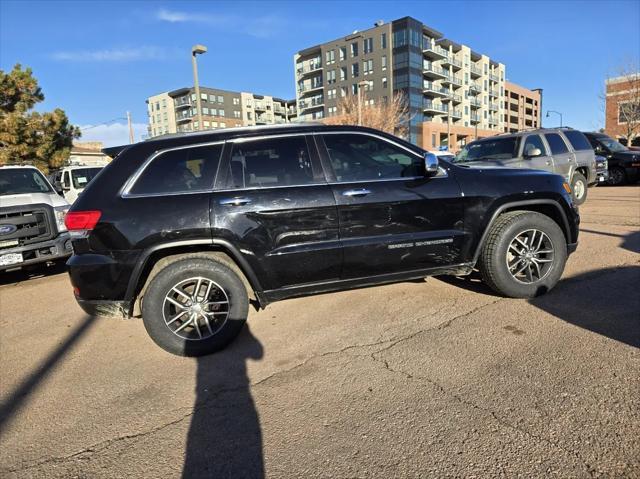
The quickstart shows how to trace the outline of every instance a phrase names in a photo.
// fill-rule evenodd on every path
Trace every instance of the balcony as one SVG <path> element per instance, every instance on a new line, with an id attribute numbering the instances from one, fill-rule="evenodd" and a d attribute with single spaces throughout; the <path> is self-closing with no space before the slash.
<path id="1" fill-rule="evenodd" d="M 266 108 L 264 104 L 260 103 L 255 103 L 254 107 L 255 111 L 266 111 Z"/>
<path id="2" fill-rule="evenodd" d="M 177 103 L 176 101 L 175 106 L 175 110 L 178 110 L 187 107 L 192 107 L 192 106 L 191 102 L 187 101 L 185 102 Z"/>
<path id="3" fill-rule="evenodd" d="M 497 102 L 491 102 L 489 105 L 489 110 L 498 112 L 497 111 L 499 110 L 499 106 Z"/>
<path id="4" fill-rule="evenodd" d="M 448 56 L 448 51 L 438 45 L 432 46 L 428 40 L 423 49 L 423 54 L 426 56 L 437 60 L 445 58 Z"/>
<path id="5" fill-rule="evenodd" d="M 477 99 L 471 98 L 470 100 L 470 104 L 471 108 L 475 108 L 476 109 L 481 107 L 481 102 Z"/>
<path id="6" fill-rule="evenodd" d="M 299 76 L 303 76 L 317 71 L 322 69 L 322 65 L 321 61 L 315 61 L 317 62 L 312 62 L 305 65 L 306 64 L 299 64 L 296 71 Z"/>
<path id="7" fill-rule="evenodd" d="M 482 91 L 482 87 L 479 83 L 475 82 L 470 82 L 469 85 L 469 93 L 473 95 L 477 95 L 481 93 Z"/>
<path id="8" fill-rule="evenodd" d="M 453 118 L 458 118 L 458 119 L 462 118 L 462 111 L 458 109 L 452 109 L 450 113 L 450 116 Z"/>
<path id="9" fill-rule="evenodd" d="M 489 95 L 494 97 L 498 97 L 498 90 L 496 89 L 489 89 Z"/>
<path id="10" fill-rule="evenodd" d="M 429 78 L 440 79 L 447 77 L 447 73 L 440 67 L 436 66 L 429 62 L 424 62 L 423 67 L 423 74 Z"/>
<path id="11" fill-rule="evenodd" d="M 499 82 L 499 76 L 491 73 L 489 75 L 489 79 L 494 82 Z"/>
<path id="12" fill-rule="evenodd" d="M 442 105 L 437 105 L 433 103 L 430 101 L 425 101 L 423 108 L 423 111 L 428 112 L 435 114 L 443 114 L 447 112 L 447 108 Z"/>
<path id="13" fill-rule="evenodd" d="M 303 95 L 313 91 L 318 90 L 323 88 L 323 84 L 322 82 L 319 82 L 308 85 L 299 86 L 298 91 L 299 94 Z"/>
<path id="14" fill-rule="evenodd" d="M 184 115 L 180 116 L 177 116 L 176 119 L 176 123 L 185 123 L 191 121 L 192 117 L 191 115 Z"/>
<path id="15" fill-rule="evenodd" d="M 425 81 L 423 84 L 423 92 L 429 94 L 440 96 L 446 96 L 449 94 L 449 90 L 441 87 L 431 82 Z"/>
<path id="16" fill-rule="evenodd" d="M 447 102 L 451 101 L 455 103 L 461 103 L 462 101 L 462 97 L 461 95 L 453 94 L 449 94 L 449 95 L 445 97 L 440 101 L 444 102 L 446 101 Z"/>
<path id="17" fill-rule="evenodd" d="M 454 67 L 454 69 L 458 70 L 462 68 L 462 62 L 456 59 L 452 56 L 447 56 L 443 61 L 444 64 L 446 64 L 450 65 Z"/>
<path id="18" fill-rule="evenodd" d="M 470 121 L 473 123 L 480 123 L 480 116 L 476 114 L 471 114 L 470 117 Z"/>
<path id="19" fill-rule="evenodd" d="M 482 69 L 472 64 L 470 66 L 471 78 L 477 78 L 481 76 L 482 76 Z"/>
<path id="20" fill-rule="evenodd" d="M 459 87 L 462 86 L 462 79 L 456 76 L 446 75 L 444 79 L 443 78 L 443 83 L 451 84 Z"/>
<path id="21" fill-rule="evenodd" d="M 305 110 L 314 108 L 323 107 L 324 105 L 324 98 L 321 96 L 317 97 L 315 97 L 310 99 L 306 101 L 300 101 L 298 105 L 299 109 L 301 110 Z"/>

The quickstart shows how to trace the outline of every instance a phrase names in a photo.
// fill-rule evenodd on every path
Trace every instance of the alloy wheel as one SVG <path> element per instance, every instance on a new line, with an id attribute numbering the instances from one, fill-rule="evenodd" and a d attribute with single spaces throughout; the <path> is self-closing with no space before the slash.
<path id="1" fill-rule="evenodd" d="M 167 327 L 176 335 L 187 340 L 204 340 L 216 334 L 225 324 L 229 316 L 229 299 L 226 292 L 215 282 L 205 277 L 194 277 L 179 282 L 170 289 L 165 296 L 163 304 L 163 318 Z"/>
<path id="2" fill-rule="evenodd" d="M 584 195 L 586 190 L 584 182 L 581 180 L 577 180 L 574 185 L 574 196 L 576 200 L 580 200 L 582 199 Z"/>
<path id="3" fill-rule="evenodd" d="M 547 276 L 553 267 L 554 255 L 554 247 L 552 242 L 548 235 L 541 231 L 536 229 L 530 229 L 517 234 L 510 243 L 506 255 L 506 261 L 508 270 L 512 277 L 517 281 L 526 284 L 534 283 L 541 280 Z"/>

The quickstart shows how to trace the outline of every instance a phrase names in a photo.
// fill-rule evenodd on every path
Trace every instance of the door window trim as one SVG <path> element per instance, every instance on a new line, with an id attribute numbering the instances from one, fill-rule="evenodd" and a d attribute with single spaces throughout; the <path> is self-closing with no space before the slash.
<path id="1" fill-rule="evenodd" d="M 172 151 L 197 148 L 209 146 L 224 145 L 225 141 L 217 141 L 213 142 L 209 142 L 196 144 L 184 145 L 162 149 L 156 151 L 150 155 L 134 174 L 125 184 L 120 195 L 123 198 L 157 197 L 158 196 L 171 196 L 189 194 L 198 194 L 212 192 L 218 172 L 223 158 L 224 148 L 221 152 L 216 171 L 210 188 L 206 188 L 197 190 L 190 190 L 170 192 L 146 193 L 130 193 L 130 191 L 150 164 L 157 158 L 163 154 Z"/>

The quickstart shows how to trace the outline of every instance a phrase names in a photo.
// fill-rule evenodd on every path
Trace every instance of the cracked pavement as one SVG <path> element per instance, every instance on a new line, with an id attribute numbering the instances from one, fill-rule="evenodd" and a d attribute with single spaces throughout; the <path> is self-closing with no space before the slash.
<path id="1" fill-rule="evenodd" d="M 53 269 L 40 278 L 17 272 L 5 276 L 0 289 L 0 476 L 5 477 L 61 478 L 188 477 L 481 477 L 491 476 L 640 477 L 640 187 L 594 188 L 582 210 L 582 231 L 578 251 L 570 257 L 563 279 L 550 294 L 530 301 L 499 298 L 474 278 L 436 278 L 283 301 L 251 315 L 247 328 L 236 343 L 222 353 L 199 359 L 175 358 L 152 344 L 139 320 L 88 319 L 75 304 L 66 275 Z"/>

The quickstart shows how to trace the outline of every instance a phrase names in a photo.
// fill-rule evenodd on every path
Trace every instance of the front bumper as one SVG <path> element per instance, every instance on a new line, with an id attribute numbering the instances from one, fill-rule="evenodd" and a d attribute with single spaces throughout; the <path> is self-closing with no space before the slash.
<path id="1" fill-rule="evenodd" d="M 72 253 L 72 247 L 69 234 L 65 232 L 50 240 L 19 247 L 0 249 L 0 255 L 11 254 L 22 254 L 23 260 L 22 262 L 9 265 L 0 265 L 0 271 L 5 271 L 11 269 L 15 269 L 31 265 L 69 257 Z"/>

